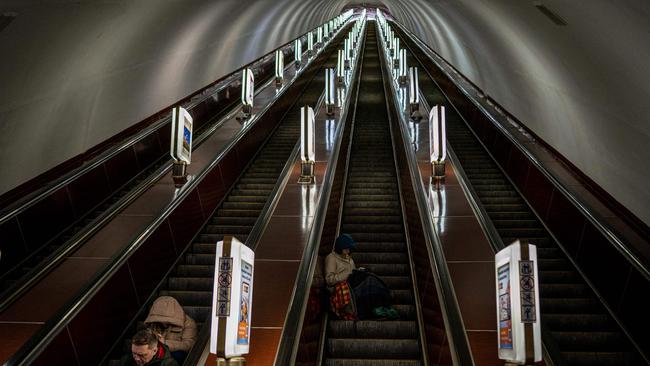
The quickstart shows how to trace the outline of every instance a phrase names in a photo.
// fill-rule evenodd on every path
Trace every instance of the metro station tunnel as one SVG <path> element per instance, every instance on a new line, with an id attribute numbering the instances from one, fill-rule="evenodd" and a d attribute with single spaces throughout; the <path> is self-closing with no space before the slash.
<path id="1" fill-rule="evenodd" d="M 650 36 L 650 2 L 643 0 L 597 1 L 541 0 L 427 1 L 423 0 L 317 1 L 4 0 L 0 2 L 0 298 L 0 361 L 5 365 L 316 365 L 339 366 L 485 365 L 650 365 L 650 188 Z"/>

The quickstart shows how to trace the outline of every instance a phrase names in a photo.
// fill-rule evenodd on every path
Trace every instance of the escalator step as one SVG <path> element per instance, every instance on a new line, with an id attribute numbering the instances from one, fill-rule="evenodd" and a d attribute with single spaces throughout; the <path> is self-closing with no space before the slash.
<path id="1" fill-rule="evenodd" d="M 187 291 L 212 291 L 214 283 L 214 279 L 207 277 L 170 277 L 168 281 L 168 289 L 174 291 L 172 290 Z"/>
<path id="2" fill-rule="evenodd" d="M 353 339 L 328 338 L 327 343 L 328 354 L 332 357 L 365 358 L 371 355 L 375 358 L 382 359 L 418 359 L 420 351 L 418 340 L 406 339 L 361 339 L 357 338 Z"/>
<path id="3" fill-rule="evenodd" d="M 586 332 L 581 332 L 559 331 L 557 332 L 552 332 L 553 337 L 563 350 L 572 351 L 586 351 L 593 350 L 622 351 L 626 345 L 624 336 L 617 332 L 602 332 L 598 331 Z"/>
<path id="4" fill-rule="evenodd" d="M 371 264 L 392 263 L 399 263 L 408 264 L 408 255 L 404 252 L 400 253 L 380 252 L 366 252 L 368 253 L 360 252 L 355 252 L 354 257 L 355 263 L 359 266 L 363 266 Z"/>
<path id="5" fill-rule="evenodd" d="M 418 360 L 389 360 L 367 359 L 355 359 L 333 358 L 327 358 L 324 363 L 325 366 L 422 366 L 423 364 Z"/>
<path id="6" fill-rule="evenodd" d="M 335 338 L 381 338 L 388 334 L 398 339 L 418 339 L 417 325 L 415 321 L 368 321 L 362 320 L 358 321 L 338 320 L 333 320 L 328 323 L 328 332 Z"/>

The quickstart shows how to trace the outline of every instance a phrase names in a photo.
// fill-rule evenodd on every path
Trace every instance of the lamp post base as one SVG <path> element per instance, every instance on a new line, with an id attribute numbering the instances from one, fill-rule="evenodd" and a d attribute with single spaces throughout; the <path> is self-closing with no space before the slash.
<path id="1" fill-rule="evenodd" d="M 330 116 L 334 115 L 335 111 L 335 105 L 333 104 L 326 104 L 326 113 L 329 117 Z"/>
<path id="2" fill-rule="evenodd" d="M 297 183 L 300 184 L 315 184 L 314 167 L 315 163 L 312 161 L 303 161 L 301 164 L 301 174 L 299 178 Z"/>
<path id="3" fill-rule="evenodd" d="M 219 357 L 217 360 L 216 365 L 219 366 L 246 366 L 246 361 L 244 357 L 235 357 L 228 359 Z"/>
<path id="4" fill-rule="evenodd" d="M 183 186 L 187 181 L 187 164 L 184 162 L 174 162 L 172 168 L 172 178 L 176 187 L 179 188 Z"/>
<path id="5" fill-rule="evenodd" d="M 444 161 L 442 162 L 433 162 L 432 165 L 432 178 L 435 180 L 443 180 L 445 176 L 445 165 Z"/>

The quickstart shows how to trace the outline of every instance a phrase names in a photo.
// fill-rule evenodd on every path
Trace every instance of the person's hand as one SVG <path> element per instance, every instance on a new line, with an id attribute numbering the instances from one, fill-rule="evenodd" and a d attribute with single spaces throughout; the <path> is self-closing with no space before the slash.
<path id="1" fill-rule="evenodd" d="M 364 267 L 358 267 L 357 270 L 360 271 L 366 271 L 368 270 Z"/>

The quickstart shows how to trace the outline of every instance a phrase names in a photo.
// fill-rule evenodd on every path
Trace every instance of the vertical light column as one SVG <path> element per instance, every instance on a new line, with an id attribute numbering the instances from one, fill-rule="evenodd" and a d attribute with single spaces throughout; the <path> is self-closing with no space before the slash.
<path id="1" fill-rule="evenodd" d="M 344 50 L 338 50 L 337 67 L 337 82 L 340 86 L 344 85 L 345 81 L 345 61 Z"/>
<path id="2" fill-rule="evenodd" d="M 319 26 L 317 29 L 317 46 L 318 48 L 322 48 L 323 46 L 323 31 L 322 26 Z"/>
<path id="3" fill-rule="evenodd" d="M 446 142 L 446 132 L 445 107 L 440 105 L 432 107 L 429 117 L 430 153 L 430 160 L 432 167 L 432 171 L 434 180 L 440 180 L 444 178 L 445 174 Z"/>
<path id="4" fill-rule="evenodd" d="M 344 41 L 344 59 L 345 69 L 349 69 L 350 67 L 350 42 L 349 38 L 346 38 Z"/>
<path id="5" fill-rule="evenodd" d="M 400 50 L 399 59 L 399 80 L 400 84 L 405 85 L 408 79 L 407 71 L 406 50 L 407 49 L 402 49 Z"/>
<path id="6" fill-rule="evenodd" d="M 282 85 L 284 80 L 283 76 L 284 70 L 284 54 L 282 50 L 276 50 L 275 53 L 275 79 L 277 87 Z"/>
<path id="7" fill-rule="evenodd" d="M 334 114 L 335 104 L 336 106 L 335 91 L 335 86 L 334 81 L 335 77 L 335 73 L 333 68 L 325 68 L 325 96 L 326 114 L 330 116 Z"/>
<path id="8" fill-rule="evenodd" d="M 417 67 L 409 67 L 409 96 L 410 114 L 412 118 L 418 119 L 422 116 L 419 115 L 419 89 L 418 72 Z"/>
<path id="9" fill-rule="evenodd" d="M 315 118 L 313 109 L 308 106 L 303 106 L 301 109 L 301 143 L 300 147 L 301 157 L 301 174 L 298 183 L 301 184 L 311 184 L 315 183 L 314 169 L 315 159 Z"/>
<path id="10" fill-rule="evenodd" d="M 307 33 L 307 51 L 308 57 L 312 57 L 314 53 L 314 45 L 313 32 L 311 31 Z"/>
<path id="11" fill-rule="evenodd" d="M 399 38 L 395 37 L 393 43 L 393 52 L 392 50 L 393 58 L 392 56 L 393 62 L 393 67 L 397 69 L 399 66 L 399 58 L 400 46 L 400 42 Z"/>
<path id="12" fill-rule="evenodd" d="M 251 114 L 253 106 L 254 96 L 254 74 L 250 68 L 243 69 L 242 78 L 242 91 L 241 95 L 242 107 L 242 118 L 249 118 Z"/>
<path id="13" fill-rule="evenodd" d="M 295 64 L 296 68 L 299 68 L 302 62 L 302 43 L 300 38 L 299 38 L 295 40 L 294 45 L 294 56 Z"/>

